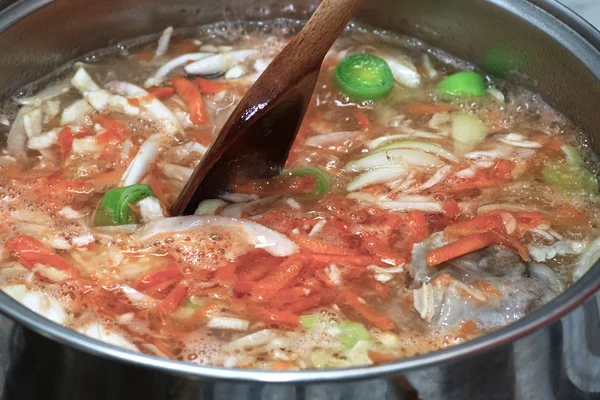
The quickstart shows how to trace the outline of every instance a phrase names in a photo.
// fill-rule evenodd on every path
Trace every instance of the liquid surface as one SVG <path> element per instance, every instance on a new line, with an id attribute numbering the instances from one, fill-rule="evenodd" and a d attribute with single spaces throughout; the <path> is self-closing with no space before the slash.
<path id="1" fill-rule="evenodd" d="M 118 55 L 103 51 L 29 87 L 4 107 L 8 146 L 0 156 L 0 286 L 9 295 L 45 317 L 95 339 L 143 353 L 206 365 L 278 370 L 346 367 L 382 363 L 455 345 L 518 320 L 563 292 L 598 258 L 598 192 L 592 156 L 577 129 L 535 95 L 513 85 L 485 77 L 481 95 L 448 95 L 438 85 L 444 78 L 472 67 L 418 41 L 356 26 L 349 28 L 326 57 L 310 107 L 282 175 L 268 180 L 231 182 L 229 194 L 202 203 L 194 216 L 168 219 L 166 212 L 239 100 L 299 27 L 299 22 L 277 21 L 257 25 L 222 24 L 172 36 L 168 29 L 156 43 L 120 46 Z M 342 58 L 364 52 L 383 59 L 393 75 L 393 90 L 377 101 L 348 98 L 333 77 Z M 120 205 L 125 219 L 118 224 L 99 220 L 99 205 L 108 190 L 142 183 L 151 189 L 148 197 Z"/>

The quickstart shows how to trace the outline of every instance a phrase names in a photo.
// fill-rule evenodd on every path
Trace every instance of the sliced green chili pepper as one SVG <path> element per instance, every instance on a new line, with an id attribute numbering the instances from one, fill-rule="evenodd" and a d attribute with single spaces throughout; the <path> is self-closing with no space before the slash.
<path id="1" fill-rule="evenodd" d="M 322 195 L 328 192 L 330 187 L 330 182 L 331 178 L 327 173 L 316 167 L 310 166 L 305 167 L 299 167 L 290 170 L 286 173 L 291 176 L 297 176 L 299 177 L 311 175 L 315 176 L 316 180 L 316 186 L 312 194 L 315 195 Z"/>
<path id="2" fill-rule="evenodd" d="M 361 53 L 352 55 L 347 57 L 340 62 L 336 68 L 334 76 L 335 82 L 344 93 L 350 97 L 359 99 L 372 100 L 376 100 L 386 96 L 391 92 L 393 85 L 393 74 L 388 64 L 381 58 L 368 54 Z"/>
<path id="3" fill-rule="evenodd" d="M 95 220 L 95 224 L 99 226 L 120 225 L 130 224 L 138 222 L 137 214 L 132 213 L 130 206 L 145 198 L 155 196 L 152 190 L 148 185 L 142 184 L 135 184 L 130 186 L 124 187 L 113 188 L 107 191 L 101 201 L 96 213 Z"/>
<path id="4" fill-rule="evenodd" d="M 583 165 L 583 157 L 579 151 L 574 147 L 569 145 L 563 145 L 562 144 L 561 149 L 565 154 L 567 162 L 568 163 L 575 166 L 579 166 Z"/>
<path id="5" fill-rule="evenodd" d="M 545 166 L 542 170 L 542 174 L 547 183 L 553 186 L 560 188 L 567 193 L 572 194 L 591 193 L 596 193 L 598 190 L 598 184 L 594 175 L 584 168 L 559 162 Z"/>
<path id="6" fill-rule="evenodd" d="M 443 79 L 437 84 L 437 88 L 447 95 L 464 96 L 484 96 L 486 93 L 486 85 L 482 76 L 475 72 L 469 71 L 462 71 L 449 76 Z"/>

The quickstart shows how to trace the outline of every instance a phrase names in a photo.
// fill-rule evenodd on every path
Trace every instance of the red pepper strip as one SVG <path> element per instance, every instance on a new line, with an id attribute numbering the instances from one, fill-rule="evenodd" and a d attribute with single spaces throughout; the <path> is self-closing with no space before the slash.
<path id="1" fill-rule="evenodd" d="M 367 304 L 363 304 L 363 303 L 357 294 L 352 291 L 348 291 L 343 296 L 345 303 L 356 311 L 359 315 L 372 324 L 377 327 L 384 330 L 392 330 L 395 328 L 395 324 L 387 317 L 377 311 Z"/>
<path id="2" fill-rule="evenodd" d="M 205 124 L 208 120 L 208 116 L 206 112 L 202 94 L 196 85 L 184 78 L 180 77 L 171 79 L 171 83 L 179 96 L 185 103 L 188 109 L 190 116 L 190 120 L 196 125 L 200 125 Z"/>
<path id="3" fill-rule="evenodd" d="M 427 238 L 431 234 L 429 221 L 425 213 L 418 211 L 413 211 L 408 214 L 403 223 L 405 232 L 410 239 L 411 244 L 418 243 L 422 241 Z"/>
<path id="4" fill-rule="evenodd" d="M 156 308 L 157 312 L 165 314 L 170 314 L 181 304 L 185 297 L 188 291 L 188 285 L 184 282 L 179 282 L 175 287 L 159 304 Z"/>
<path id="5" fill-rule="evenodd" d="M 312 238 L 305 236 L 295 235 L 297 236 L 293 236 L 293 240 L 303 249 L 315 253 L 327 254 L 336 255 L 360 255 L 357 251 L 351 248 L 344 246 L 331 243 L 321 240 Z"/>
<path id="6" fill-rule="evenodd" d="M 205 94 L 210 95 L 218 93 L 227 89 L 227 85 L 221 82 L 200 78 L 196 78 L 194 81 L 198 86 L 200 88 L 201 92 Z"/>
<path id="7" fill-rule="evenodd" d="M 284 261 L 265 277 L 260 280 L 252 290 L 251 295 L 259 300 L 268 300 L 276 296 L 278 291 L 286 287 L 301 271 L 304 265 L 302 258 L 291 256 Z"/>
<path id="8" fill-rule="evenodd" d="M 183 275 L 177 266 L 171 263 L 167 268 L 167 269 L 147 274 L 135 283 L 134 288 L 139 291 L 143 291 L 149 288 L 151 288 L 164 282 L 183 277 Z"/>
<path id="9" fill-rule="evenodd" d="M 370 120 L 369 119 L 365 111 L 360 109 L 357 109 L 353 110 L 353 115 L 356 120 L 360 126 L 362 130 L 369 130 L 371 126 Z"/>
<path id="10" fill-rule="evenodd" d="M 239 280 L 235 282 L 234 287 L 233 289 L 235 293 L 246 294 L 250 294 L 255 286 L 256 286 L 256 282 L 253 281 Z"/>
<path id="11" fill-rule="evenodd" d="M 8 240 L 5 244 L 6 249 L 17 253 L 19 262 L 29 269 L 33 269 L 37 263 L 52 267 L 65 272 L 71 277 L 75 277 L 79 275 L 79 270 L 72 265 L 67 260 L 60 256 L 37 240 L 32 237 L 23 235 L 14 237 Z"/>
<path id="12" fill-rule="evenodd" d="M 176 90 L 171 87 L 166 86 L 164 87 L 154 87 L 147 89 L 148 92 L 154 96 L 159 99 L 165 99 L 170 97 L 174 95 L 175 91 Z"/>
<path id="13" fill-rule="evenodd" d="M 456 241 L 430 251 L 427 255 L 426 260 L 428 266 L 434 266 L 469 253 L 479 250 L 497 243 L 497 237 L 490 231 L 488 231 L 467 236 Z"/>
<path id="14" fill-rule="evenodd" d="M 299 316 L 295 314 L 285 311 L 278 310 L 274 310 L 258 307 L 252 307 L 251 311 L 251 315 L 255 318 L 263 322 L 268 323 L 280 323 L 288 325 L 295 326 L 299 325 Z"/>
<path id="15" fill-rule="evenodd" d="M 468 235 L 474 233 L 478 233 L 482 230 L 489 230 L 501 233 L 507 233 L 502 218 L 499 214 L 489 214 L 476 217 L 470 220 L 456 223 L 447 227 L 444 231 L 445 234 L 461 236 Z"/>
<path id="16" fill-rule="evenodd" d="M 238 263 L 232 262 L 227 265 L 218 269 L 215 271 L 213 279 L 217 281 L 223 282 L 232 281 L 234 277 L 237 266 L 238 268 Z"/>

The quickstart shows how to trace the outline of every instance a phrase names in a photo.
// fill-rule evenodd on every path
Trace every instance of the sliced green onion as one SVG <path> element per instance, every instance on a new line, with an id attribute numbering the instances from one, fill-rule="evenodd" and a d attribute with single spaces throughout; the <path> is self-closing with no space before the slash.
<path id="1" fill-rule="evenodd" d="M 480 97 L 486 95 L 486 85 L 482 76 L 475 72 L 469 71 L 462 71 L 449 76 L 443 79 L 437 84 L 437 88 L 441 90 L 444 94 L 458 96 L 476 96 Z"/>
<path id="2" fill-rule="evenodd" d="M 154 193 L 148 185 L 142 184 L 135 184 L 130 186 L 124 187 L 113 188 L 107 191 L 101 201 L 95 216 L 95 225 L 102 226 L 121 225 L 138 223 L 138 216 L 132 210 L 130 206 L 135 204 L 141 200 L 148 197 L 155 197 Z"/>
<path id="3" fill-rule="evenodd" d="M 568 163 L 575 166 L 579 166 L 583 164 L 583 157 L 579 151 L 574 147 L 569 145 L 563 145 L 562 144 L 561 149 L 565 154 Z"/>
<path id="4" fill-rule="evenodd" d="M 479 142 L 485 138 L 489 131 L 489 130 L 485 124 L 476 118 L 467 113 L 463 113 L 456 116 L 453 121 L 452 130 L 452 134 L 454 141 L 454 149 L 455 153 L 462 154 L 471 151 Z"/>
<path id="5" fill-rule="evenodd" d="M 305 167 L 300 167 L 289 170 L 287 174 L 291 176 L 296 176 L 300 177 L 312 175 L 316 177 L 316 185 L 315 189 L 312 194 L 319 196 L 325 194 L 329 191 L 330 187 L 330 182 L 331 180 L 330 175 L 323 171 L 319 168 L 311 166 Z"/>
<path id="6" fill-rule="evenodd" d="M 445 149 L 440 146 L 434 144 L 422 142 L 414 141 L 399 141 L 380 147 L 375 150 L 376 152 L 385 150 L 396 149 L 416 149 L 425 151 L 436 155 L 449 161 L 455 162 L 459 160 L 451 153 Z"/>
<path id="7" fill-rule="evenodd" d="M 334 79 L 339 88 L 348 96 L 354 98 L 368 100 L 376 100 L 387 96 L 391 91 L 393 87 L 394 78 L 391 70 L 388 64 L 381 58 L 368 54 L 354 54 L 343 59 L 338 65 L 335 70 Z"/>
<path id="8" fill-rule="evenodd" d="M 340 328 L 341 332 L 339 336 L 340 341 L 345 347 L 350 349 L 354 347 L 358 342 L 362 340 L 366 341 L 370 340 L 370 335 L 367 329 L 361 324 L 356 322 L 346 321 L 342 321 Z"/>
<path id="9" fill-rule="evenodd" d="M 306 315 L 302 315 L 299 319 L 301 324 L 304 329 L 308 331 L 314 329 L 317 325 L 321 323 L 323 319 L 320 314 L 308 314 Z"/>
<path id="10" fill-rule="evenodd" d="M 598 189 L 598 185 L 596 177 L 584 168 L 559 162 L 545 166 L 542 170 L 542 174 L 547 183 L 560 189 L 569 194 L 593 193 L 597 193 Z"/>

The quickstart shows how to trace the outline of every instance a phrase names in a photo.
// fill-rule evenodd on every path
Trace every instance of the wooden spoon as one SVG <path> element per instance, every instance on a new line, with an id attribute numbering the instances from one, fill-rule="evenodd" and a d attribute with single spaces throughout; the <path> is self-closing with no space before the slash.
<path id="1" fill-rule="evenodd" d="M 323 60 L 332 45 L 358 8 L 361 0 L 324 0 L 303 28 L 271 63 L 237 106 L 221 130 L 219 135 L 195 169 L 170 211 L 172 216 L 193 214 L 200 202 L 225 192 L 231 179 L 250 179 L 271 177 L 280 173 L 309 104 Z"/>

